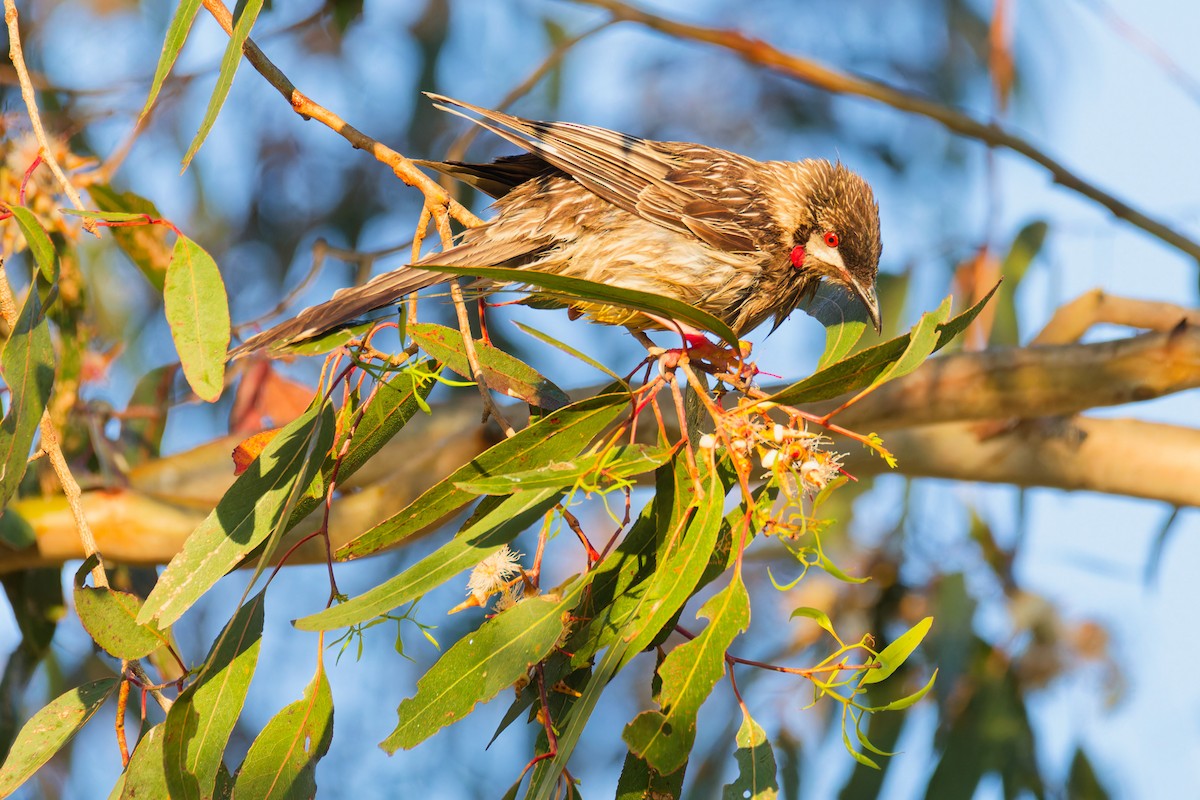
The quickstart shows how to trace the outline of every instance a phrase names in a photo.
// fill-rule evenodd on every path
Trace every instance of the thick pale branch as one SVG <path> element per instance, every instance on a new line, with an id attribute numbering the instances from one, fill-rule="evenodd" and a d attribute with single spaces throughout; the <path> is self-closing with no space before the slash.
<path id="1" fill-rule="evenodd" d="M 885 385 L 835 418 L 839 424 L 850 429 L 882 432 L 938 422 L 1016 418 L 1074 414 L 1086 409 L 1142 401 L 1200 386 L 1200 328 L 1188 325 L 1166 333 L 1152 332 L 1124 339 L 1080 345 L 1062 345 L 960 353 L 932 359 L 911 375 Z M 836 408 L 841 399 L 830 402 L 826 408 Z"/>
<path id="2" fill-rule="evenodd" d="M 1107 209 L 1112 213 L 1200 261 L 1200 244 L 1172 227 L 1140 211 L 1075 174 L 1029 142 L 994 123 L 981 122 L 939 103 L 876 81 L 847 74 L 816 61 L 785 53 L 762 41 L 748 37 L 736 31 L 693 25 L 635 8 L 617 0 L 575 0 L 580 3 L 607 9 L 615 19 L 634 22 L 675 37 L 711 44 L 736 53 L 750 63 L 774 69 L 796 79 L 831 92 L 857 95 L 878 101 L 900 110 L 933 119 L 956 133 L 1016 152 L 1047 170 L 1055 182 L 1086 197 Z"/>
<path id="3" fill-rule="evenodd" d="M 888 384 L 837 418 L 838 422 L 859 431 L 885 431 L 885 444 L 899 457 L 898 474 L 1104 492 L 1200 507 L 1200 430 L 1128 420 L 1046 418 L 1200 387 L 1200 328 L 1180 324 L 1167 333 L 1153 332 L 1118 341 L 955 354 L 930 360 L 913 374 Z M 128 474 L 129 490 L 84 492 L 82 507 L 93 524 L 100 549 L 111 559 L 160 564 L 168 560 L 234 479 L 228 455 L 236 439 L 224 439 L 182 454 L 142 465 Z M 430 418 L 406 428 L 344 485 L 353 491 L 335 503 L 329 531 L 335 547 L 402 508 L 423 490 L 503 437 L 497 430 L 477 425 L 477 404 L 466 400 L 439 408 Z M 57 564 L 83 555 L 69 507 L 62 497 L 17 501 L 12 508 L 34 526 L 38 545 L 25 551 L 0 555 L 0 573 L 34 565 Z M 865 476 L 887 471 L 881 459 L 856 450 L 848 466 L 852 473 Z M 289 563 L 323 562 L 325 546 L 315 541 L 297 551 Z M 980 436 L 981 420 L 1038 417 L 1000 429 L 997 435 Z M 280 552 L 315 528 L 316 522 L 302 524 L 283 542 Z"/>
<path id="4" fill-rule="evenodd" d="M 981 441 L 971 423 L 946 423 L 890 432 L 885 443 L 899 461 L 898 473 L 914 477 L 932 477 L 1069 490 L 1085 490 L 1161 501 L 1181 506 L 1200 506 L 1200 430 L 1130 419 L 1101 419 L 1077 417 L 1022 421 L 1016 428 Z M 892 471 L 881 460 L 867 453 L 854 454 L 846 466 L 856 477 Z"/>

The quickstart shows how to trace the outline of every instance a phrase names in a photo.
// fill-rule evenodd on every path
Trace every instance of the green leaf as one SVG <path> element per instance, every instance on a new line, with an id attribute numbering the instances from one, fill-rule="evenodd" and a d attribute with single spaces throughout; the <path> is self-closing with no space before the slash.
<path id="1" fill-rule="evenodd" d="M 557 460 L 574 457 L 602 430 L 616 418 L 630 400 L 627 393 L 608 393 L 580 401 L 550 414 L 486 451 L 425 492 L 400 512 L 340 548 L 335 555 L 340 560 L 357 558 L 373 554 L 397 543 L 458 510 L 474 499 L 475 495 L 457 488 L 456 484 L 485 476 L 534 469 Z"/>
<path id="2" fill-rule="evenodd" d="M 825 400 L 868 386 L 894 362 L 902 357 L 909 346 L 911 336 L 908 334 L 862 351 L 783 389 L 767 399 L 778 404 L 794 405 Z M 942 348 L 967 327 L 991 298 L 1000 284 L 994 288 L 974 306 L 950 320 L 936 326 L 937 336 L 933 351 Z"/>
<path id="3" fill-rule="evenodd" d="M 186 170 L 191 161 L 203 143 L 211 129 L 232 85 L 236 71 L 241 62 L 243 51 L 243 47 L 262 8 L 264 0 L 247 0 L 241 7 L 222 58 L 217 81 L 201 124 L 182 161 L 182 170 Z"/>
<path id="4" fill-rule="evenodd" d="M 109 184 L 96 184 L 88 187 L 88 192 L 94 202 L 104 214 L 102 218 L 108 221 L 141 221 L 147 224 L 112 227 L 108 229 L 119 248 L 123 251 L 157 291 L 162 292 L 165 284 L 167 267 L 171 257 L 171 250 L 167 244 L 169 229 L 166 225 L 149 224 L 149 219 L 161 219 L 161 214 L 153 202 L 132 192 L 118 192 Z"/>
<path id="5" fill-rule="evenodd" d="M 577 581 L 571 590 L 556 602 L 552 597 L 535 597 L 520 602 L 486 622 L 476 631 L 465 636 L 445 653 L 418 682 L 416 695 L 403 701 L 398 708 L 399 723 L 380 747 L 390 754 L 401 748 L 411 749 L 444 727 L 466 716 L 478 703 L 487 701 L 525 676 L 531 666 L 545 658 L 564 632 L 567 613 L 578 600 L 585 581 Z"/>
<path id="6" fill-rule="evenodd" d="M 819 609 L 808 607 L 798 607 L 791 613 L 790 618 L 793 619 L 799 616 L 808 618 L 814 620 L 820 627 L 831 635 L 840 644 L 842 643 L 840 638 L 837 634 L 827 614 Z"/>
<path id="7" fill-rule="evenodd" d="M 12 214 L 25 239 L 35 263 L 45 280 L 52 285 L 58 280 L 58 270 L 57 257 L 54 246 L 49 236 L 34 213 L 27 208 L 17 205 L 6 206 Z"/>
<path id="8" fill-rule="evenodd" d="M 652 313 L 665 318 L 680 321 L 711 332 L 736 349 L 740 345 L 737 336 L 727 324 L 706 312 L 674 299 L 651 293 L 633 290 L 566 276 L 516 269 L 496 267 L 457 267 L 421 263 L 421 268 L 453 275 L 480 278 L 501 282 L 532 285 L 555 293 L 567 303 L 582 299 Z"/>
<path id="9" fill-rule="evenodd" d="M 174 800 L 196 800 L 213 797 L 226 745 L 240 713 L 254 672 L 261 643 L 264 615 L 264 598 L 261 592 L 240 608 L 225 628 L 210 652 L 200 676 L 177 698 L 166 717 L 164 732 L 163 759 L 170 796 Z"/>
<path id="10" fill-rule="evenodd" d="M 654 798 L 678 798 L 682 796 L 682 786 L 686 770 L 682 768 L 670 775 L 664 776 L 653 770 L 645 760 L 637 757 L 632 752 L 627 752 L 619 779 L 614 800 L 650 800 Z"/>
<path id="11" fill-rule="evenodd" d="M 302 699 L 288 705 L 269 721 L 252 744 L 238 773 L 233 793 L 234 800 L 298 800 L 317 796 L 315 773 L 317 763 L 327 752 L 333 735 L 333 699 L 323 664 L 318 664 L 317 673 L 306 689 Z"/>
<path id="12" fill-rule="evenodd" d="M 201 5 L 201 0 L 181 0 L 177 7 L 169 25 L 147 100 L 139 116 L 138 122 L 139 126 L 150 111 L 168 74 L 175 62 L 187 38 L 190 28 Z"/>
<path id="13" fill-rule="evenodd" d="M 919 367 L 938 346 L 939 334 L 939 327 L 944 325 L 950 314 L 952 297 L 947 297 L 936 311 L 924 313 L 908 334 L 909 341 L 901 356 L 892 363 L 872 380 L 871 384 L 863 390 L 865 392 L 883 383 L 910 373 Z"/>
<path id="14" fill-rule="evenodd" d="M 548 489 L 518 493 L 508 498 L 475 521 L 449 542 L 399 575 L 348 601 L 295 621 L 294 625 L 300 630 L 323 631 L 359 624 L 417 598 L 478 563 L 508 543 L 535 522 L 559 501 L 560 492 Z"/>
<path id="15" fill-rule="evenodd" d="M 163 759 L 163 744 L 165 736 L 165 722 L 154 726 L 141 737 L 130 757 L 130 761 L 123 776 L 124 783 L 119 796 L 120 800 L 140 800 L 144 798 L 169 798 Z"/>
<path id="16" fill-rule="evenodd" d="M 804 307 L 806 313 L 818 320 L 826 329 L 826 342 L 824 351 L 816 366 L 818 371 L 841 360 L 860 340 L 868 325 L 867 311 L 861 302 L 841 287 L 822 283 L 814 296 Z"/>
<path id="17" fill-rule="evenodd" d="M 764 731 L 749 715 L 744 714 L 742 724 L 736 736 L 737 749 L 735 756 L 739 769 L 739 774 L 731 783 L 724 786 L 722 800 L 774 800 L 778 795 L 777 769 L 773 751 Z"/>
<path id="18" fill-rule="evenodd" d="M 685 765 L 695 739 L 696 719 L 700 707 L 725 672 L 725 654 L 736 636 L 747 628 L 750 620 L 749 597 L 739 575 L 735 575 L 728 587 L 712 597 L 701 609 L 698 616 L 710 619 L 709 623 L 696 638 L 673 649 L 657 670 L 662 682 L 659 698 L 662 710 L 641 712 L 624 730 L 623 738 L 634 755 L 643 758 L 660 775 L 670 775 Z"/>
<path id="19" fill-rule="evenodd" d="M 587 476 L 605 477 L 611 481 L 621 481 L 653 470 L 671 459 L 674 448 L 636 444 L 615 448 L 607 453 L 590 455 L 567 461 L 553 462 L 535 470 L 521 471 L 464 481 L 454 484 L 460 489 L 476 494 L 507 495 L 520 490 L 551 488 L 570 488 Z"/>
<path id="20" fill-rule="evenodd" d="M 689 521 L 685 514 L 677 523 L 673 518 L 659 522 L 658 533 L 663 543 L 657 564 L 644 592 L 625 620 L 610 622 L 621 634 L 608 648 L 580 697 L 561 724 L 556 755 L 539 763 L 532 778 L 529 796 L 538 800 L 547 800 L 550 796 L 608 682 L 625 664 L 653 642 L 667 624 L 673 620 L 693 593 L 707 565 L 723 523 L 723 503 L 727 489 L 720 473 L 715 471 L 704 477 L 704 495 L 696 500 L 697 509 Z M 686 475 L 685 458 L 676 454 L 676 473 Z"/>
<path id="21" fill-rule="evenodd" d="M 167 642 L 166 637 L 153 622 L 142 626 L 136 622 L 142 603 L 141 599 L 133 594 L 104 587 L 94 588 L 77 586 L 75 590 L 75 606 L 82 625 L 98 646 L 118 659 L 133 660 L 142 658 Z"/>
<path id="22" fill-rule="evenodd" d="M 18 734 L 0 770 L 0 797 L 7 797 L 26 781 L 79 731 L 110 695 L 120 682 L 118 678 L 104 678 L 67 691 L 33 715 Z"/>
<path id="23" fill-rule="evenodd" d="M 862 681 L 863 685 L 877 683 L 886 679 L 904 662 L 919 645 L 931 628 L 933 621 L 933 617 L 926 617 L 913 626 L 881 651 L 874 663 L 880 664 L 881 668 L 868 670 Z"/>
<path id="24" fill-rule="evenodd" d="M 223 391 L 226 354 L 230 341 L 230 321 L 226 291 L 216 263 L 206 251 L 189 238 L 181 235 L 177 238 L 167 270 L 164 288 L 164 309 L 187 381 L 200 398 L 213 403 Z"/>
<path id="25" fill-rule="evenodd" d="M 904 697 L 891 702 L 877 709 L 872 708 L 871 711 L 895 711 L 902 710 L 911 706 L 918 702 L 932 689 L 937 677 L 938 672 L 936 668 L 927 683 L 918 691 Z"/>
<path id="26" fill-rule="evenodd" d="M 138 616 L 138 622 L 144 624 L 156 618 L 163 627 L 170 625 L 225 574 L 239 564 L 272 533 L 290 510 L 288 506 L 296 486 L 308 487 L 334 440 L 333 407 L 326 401 L 319 406 L 315 404 L 281 431 L 233 484 L 215 508 L 190 536 L 162 574 Z"/>
<path id="27" fill-rule="evenodd" d="M 571 401 L 563 391 L 528 365 L 501 350 L 479 340 L 474 340 L 474 347 L 486 384 L 494 390 L 544 409 L 555 410 L 567 405 Z M 407 327 L 408 335 L 430 356 L 444 363 L 448 368 L 470 380 L 475 380 L 466 357 L 461 333 L 453 328 L 429 323 L 410 323 Z"/>
<path id="28" fill-rule="evenodd" d="M 17 322 L 0 354 L 0 368 L 10 395 L 9 411 L 0 424 L 0 507 L 5 506 L 15 495 L 26 469 L 33 441 L 50 396 L 54 378 L 54 352 L 48 323 L 43 315 L 37 290 L 33 287 L 29 292 Z"/>
<path id="29" fill-rule="evenodd" d="M 625 380 L 603 364 L 575 348 L 537 329 L 514 320 L 513 324 L 527 334 L 541 341 L 554 347 L 601 372 L 625 386 Z"/>
<path id="30" fill-rule="evenodd" d="M 1014 347 L 1020 344 L 1021 338 L 1019 322 L 1016 310 L 1015 295 L 1030 265 L 1041 251 L 1048 229 L 1048 224 L 1041 220 L 1036 220 L 1024 226 L 1014 238 L 1000 266 L 1005 282 L 997 295 L 995 315 L 989 344 L 996 347 Z"/>
<path id="31" fill-rule="evenodd" d="M 425 400 L 438 382 L 430 374 L 435 371 L 436 362 L 425 361 L 392 377 L 379 385 L 375 396 L 363 410 L 361 419 L 354 431 L 350 447 L 341 462 L 337 479 L 343 484 L 384 447 L 425 404 Z M 298 501 L 291 515 L 289 526 L 297 524 L 322 503 L 324 498 L 307 495 Z M 344 431 L 331 449 L 331 453 L 339 453 L 349 431 Z M 322 467 L 326 478 L 331 471 L 334 461 L 332 454 Z"/>

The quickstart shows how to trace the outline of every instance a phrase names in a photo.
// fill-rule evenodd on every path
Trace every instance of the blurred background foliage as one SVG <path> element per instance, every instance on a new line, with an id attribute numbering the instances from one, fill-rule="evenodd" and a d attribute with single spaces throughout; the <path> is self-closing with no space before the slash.
<path id="1" fill-rule="evenodd" d="M 954 288 L 955 273 L 989 247 L 1008 276 L 991 335 L 995 344 L 1023 343 L 1072 287 L 1095 283 L 1089 274 L 1062 276 L 1066 248 L 1091 249 L 1111 224 L 1071 198 L 1047 202 L 1042 178 L 1008 157 L 1008 188 L 998 186 L 996 155 L 928 120 L 851 96 L 836 96 L 743 62 L 722 50 L 609 20 L 604 10 L 563 0 L 418 0 L 404 2 L 272 2 L 253 36 L 298 88 L 366 133 L 410 157 L 444 158 L 465 131 L 460 121 L 434 110 L 420 91 L 435 91 L 494 107 L 514 91 L 512 111 L 532 118 L 582 121 L 658 139 L 699 141 L 765 159 L 840 158 L 869 179 L 880 198 L 885 246 L 880 288 L 888 328 L 896 333 Z M 932 613 L 937 624 L 910 669 L 910 691 L 938 666 L 934 701 L 873 720 L 870 737 L 882 749 L 902 751 L 877 772 L 855 765 L 842 749 L 838 721 L 777 674 L 740 672 L 743 694 L 775 743 L 783 797 L 1142 797 L 1157 784 L 1110 739 L 1132 672 L 1146 672 L 1138 651 L 1112 652 L 1111 618 L 1091 619 L 1085 596 L 1117 581 L 1121 597 L 1139 597 L 1151 543 L 1179 519 L 1151 504 L 1123 501 L 1071 505 L 1072 526 L 1127 536 L 1141 549 L 1112 559 L 1085 549 L 1088 535 L 1055 544 L 1063 516 L 1038 517 L 1060 494 L 886 476 L 853 484 L 834 496 L 839 565 L 872 581 L 858 587 L 812 577 L 783 595 L 770 586 L 773 541 L 758 542 L 748 577 L 757 617 L 738 654 L 771 662 L 803 663 L 819 639 L 815 626 L 786 619 L 798 604 L 826 609 L 849 639 L 867 631 L 893 633 Z M 323 126 L 303 121 L 244 63 L 212 135 L 183 175 L 178 164 L 202 117 L 226 36 L 203 12 L 151 119 L 111 177 L 112 186 L 144 196 L 216 258 L 227 282 L 235 325 L 266 313 L 310 272 L 317 241 L 377 258 L 328 259 L 291 308 L 326 298 L 336 288 L 404 262 L 422 197 Z M 961 0 L 762 0 L 753 4 L 695 0 L 655 6 L 670 15 L 735 30 L 851 72 L 872 76 L 987 120 L 1001 113 L 1053 144 L 1062 91 L 1094 55 L 1064 44 L 1097 3 L 1022 3 L 1011 40 L 993 24 L 1007 3 Z M 232 403 L 191 404 L 181 381 L 160 369 L 176 360 L 153 282 L 120 250 L 71 228 L 60 235 L 81 240 L 74 335 L 79 399 L 90 412 L 71 415 L 68 450 L 103 483 L 112 448 L 134 461 L 186 449 L 226 433 Z M 382 626 L 367 638 L 365 657 L 331 665 L 337 720 L 333 749 L 317 770 L 321 797 L 383 796 L 492 797 L 511 780 L 536 729 L 511 730 L 484 753 L 482 732 L 505 704 L 444 732 L 423 748 L 388 759 L 375 745 L 391 726 L 390 711 L 437 654 L 408 629 L 403 660 Z M 142 105 L 173 2 L 55 0 L 20 5 L 25 49 L 50 129 L 68 134 L 75 159 L 114 167 Z M 14 572 L 3 579 L 16 614 L 3 633 L 10 653 L 0 693 L 0 737 L 56 693 L 101 670 L 76 620 L 63 620 L 58 570 Z M 300 691 L 312 659 L 312 638 L 288 631 L 286 621 L 318 607 L 310 589 L 318 567 L 297 567 L 272 592 L 262 661 L 231 750 L 245 749 L 265 720 Z M 24 797 L 97 797 L 120 769 L 110 730 L 93 724 L 25 790 Z M 623 674 L 624 700 L 598 714 L 572 767 L 588 797 L 611 792 L 623 757 L 620 729 L 649 699 Z M 728 777 L 738 714 L 724 683 L 702 711 L 687 796 L 713 797 Z M 811 370 L 821 350 L 821 327 L 799 314 L 756 350 L 763 366 L 793 380 Z M 624 331 L 571 324 L 560 313 L 523 318 L 625 370 L 641 357 Z M 500 344 L 566 386 L 589 385 L 596 377 L 498 321 L 490 325 Z M 3 73 L 6 193 L 33 159 L 11 68 Z M 175 628 L 183 647 L 213 639 L 241 586 L 221 590 Z M 371 585 L 421 556 L 420 547 L 341 568 L 345 590 Z M 478 622 L 440 613 L 457 598 L 430 595 L 416 612 L 444 645 Z M 164 425 L 105 416 L 148 399 L 171 406 Z M 485 135 L 470 145 L 472 158 L 509 152 Z M 1135 627 L 1158 606 L 1133 601 L 1123 625 Z M 1126 741 L 1162 736 L 1141 714 Z M 311 383 L 317 365 L 297 362 L 283 371 Z M 122 580 L 145 587 L 147 572 L 129 568 Z M 1135 199 L 1154 201 L 1153 188 L 1125 186 Z M 1181 745 L 1193 753 L 1200 741 L 1189 728 Z M 1114 27 L 1105 46 L 1128 47 Z M 462 198 L 484 216 L 485 198 Z M 1178 258 L 1150 249 L 1173 270 Z M 1051 566 L 1023 568 L 1034 557 Z"/>

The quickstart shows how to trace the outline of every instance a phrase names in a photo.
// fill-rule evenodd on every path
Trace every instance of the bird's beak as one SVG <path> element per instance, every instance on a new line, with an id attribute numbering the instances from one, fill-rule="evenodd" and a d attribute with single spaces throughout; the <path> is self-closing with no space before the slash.
<path id="1" fill-rule="evenodd" d="M 866 309 L 871 322 L 876 330 L 877 334 L 881 334 L 882 330 L 881 318 L 876 290 L 874 285 L 866 286 L 860 285 L 858 281 L 852 280 L 851 282 L 854 293 L 862 302 Z"/>

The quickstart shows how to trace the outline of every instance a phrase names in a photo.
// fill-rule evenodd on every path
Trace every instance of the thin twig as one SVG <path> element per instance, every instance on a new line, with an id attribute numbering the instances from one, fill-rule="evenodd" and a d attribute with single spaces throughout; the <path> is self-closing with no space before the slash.
<path id="1" fill-rule="evenodd" d="M 876 81 L 847 74 L 814 60 L 785 53 L 766 43 L 735 31 L 689 24 L 631 7 L 620 0 L 575 0 L 582 4 L 597 6 L 608 10 L 615 19 L 634 22 L 673 36 L 714 45 L 738 54 L 750 63 L 774 69 L 796 79 L 833 93 L 842 93 L 866 97 L 902 111 L 931 118 L 956 133 L 979 140 L 991 146 L 1009 149 L 1046 169 L 1057 183 L 1088 198 L 1123 219 L 1200 261 L 1200 244 L 1166 224 L 1140 211 L 1075 174 L 1031 143 L 994 123 L 984 123 L 939 103 Z"/>
<path id="2" fill-rule="evenodd" d="M 9 54 L 17 74 L 23 99 L 30 122 L 36 138 L 42 150 L 41 154 L 67 196 L 76 209 L 83 210 L 85 207 L 79 194 L 68 178 L 56 159 L 53 149 L 46 135 L 37 106 L 35 91 L 23 56 L 15 0 L 4 0 L 5 16 L 10 45 Z M 83 228 L 94 235 L 99 235 L 94 220 L 86 219 L 82 222 Z"/>
<path id="3" fill-rule="evenodd" d="M 485 406 L 484 421 L 490 415 L 504 431 L 506 437 L 515 436 L 516 430 L 506 419 L 492 395 L 478 358 L 476 351 L 461 287 L 459 281 L 456 277 L 449 282 L 450 291 L 464 345 L 464 353 Z"/>
<path id="4" fill-rule="evenodd" d="M 356 148 L 371 153 L 376 159 L 390 167 L 399 179 L 422 192 L 437 214 L 447 214 L 466 226 L 477 226 L 482 221 L 463 206 L 452 199 L 440 185 L 422 172 L 407 158 L 350 125 L 346 121 L 300 92 L 281 70 L 272 63 L 252 39 L 247 38 L 243 46 L 243 52 L 249 62 L 289 103 L 296 113 L 307 119 L 315 119 L 343 137 Z M 229 10 L 221 0 L 204 0 L 204 6 L 228 35 L 233 33 L 233 19 Z"/>

